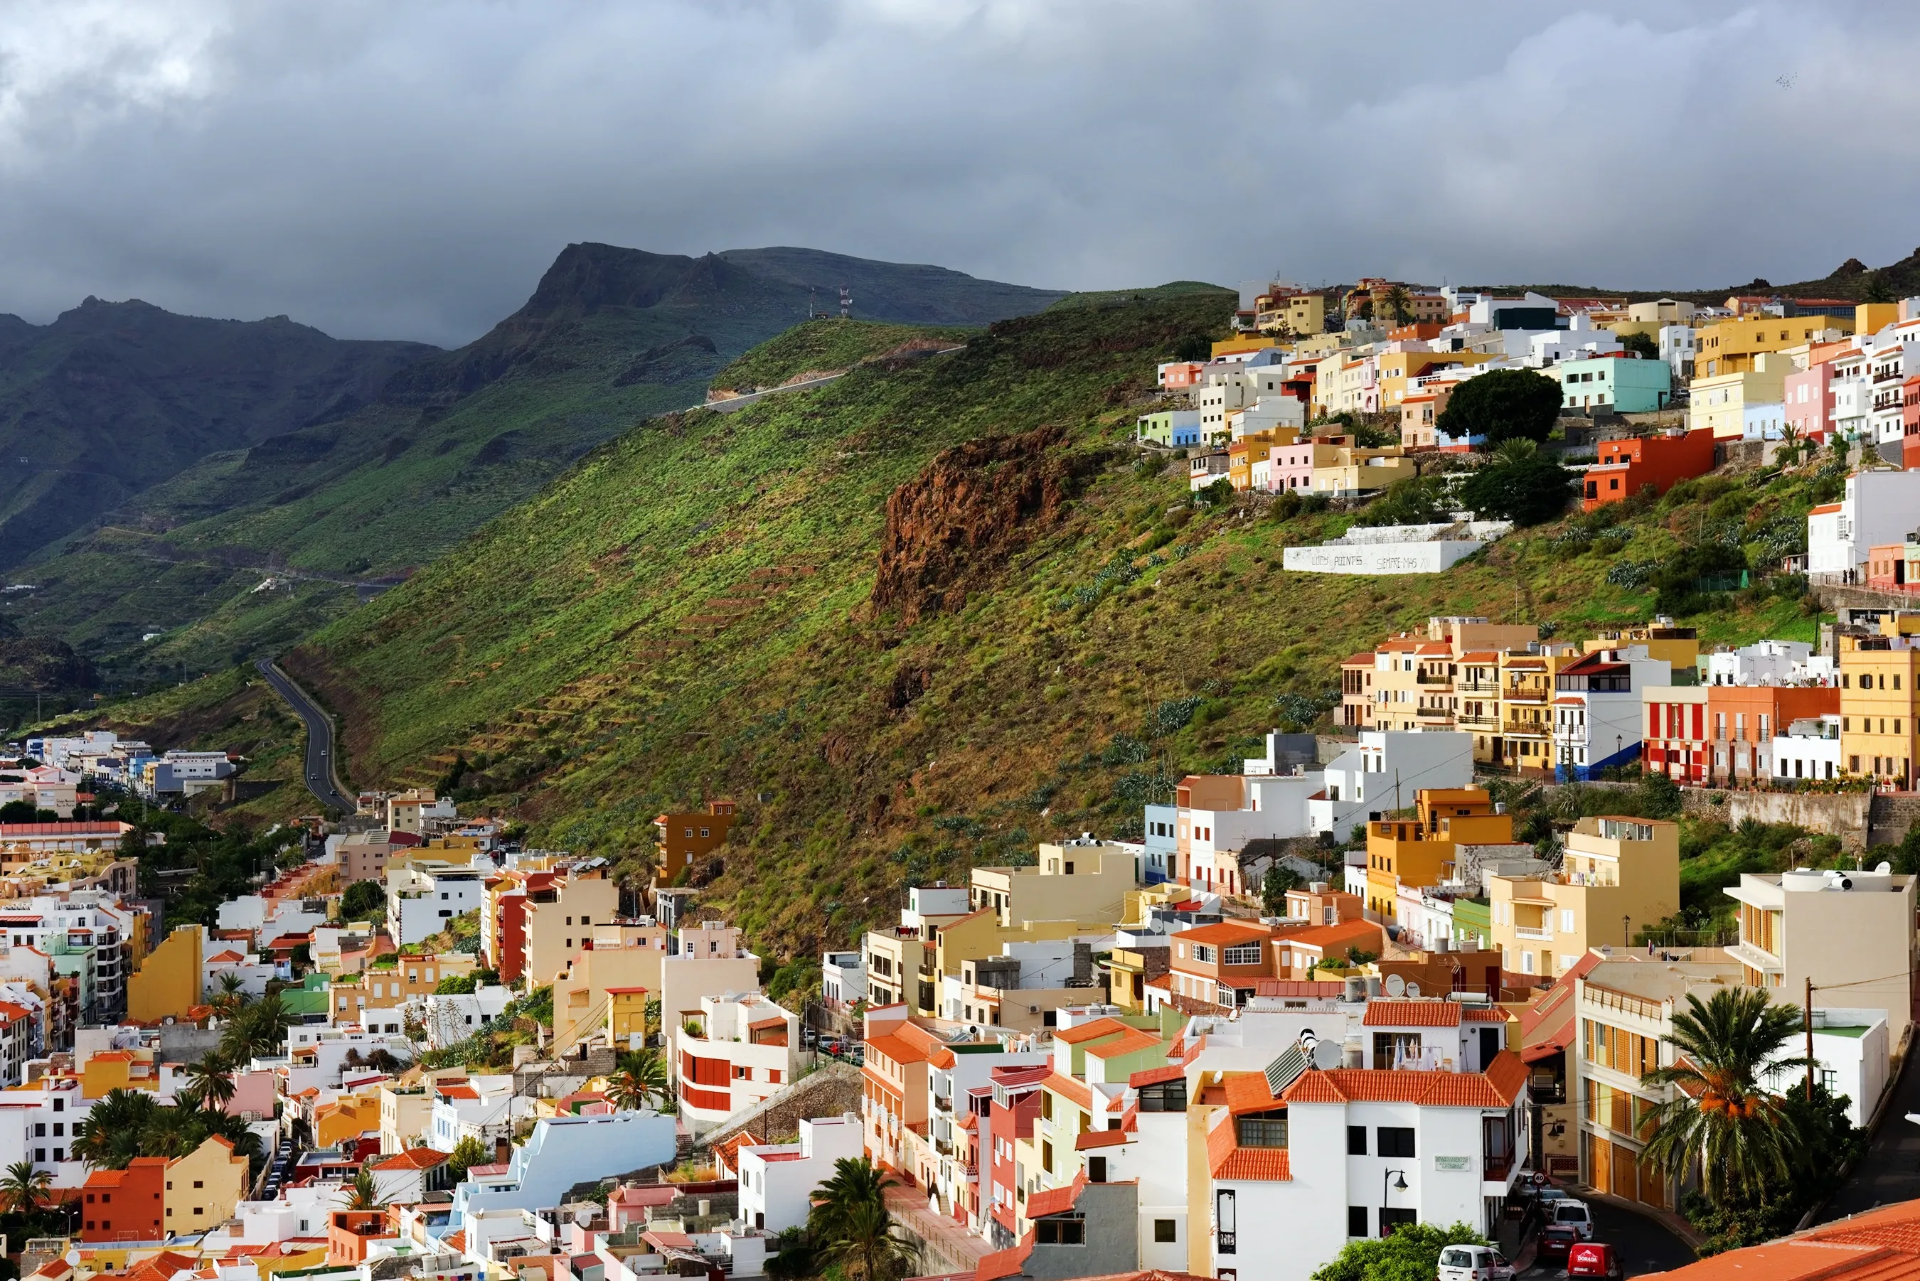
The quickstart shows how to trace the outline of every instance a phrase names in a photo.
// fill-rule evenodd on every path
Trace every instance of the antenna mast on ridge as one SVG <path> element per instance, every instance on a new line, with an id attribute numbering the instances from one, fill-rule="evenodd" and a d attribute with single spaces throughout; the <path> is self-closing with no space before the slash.
<path id="1" fill-rule="evenodd" d="M 838 291 L 839 295 L 840 317 L 847 320 L 850 316 L 853 300 L 850 288 L 846 286 L 839 286 Z"/>

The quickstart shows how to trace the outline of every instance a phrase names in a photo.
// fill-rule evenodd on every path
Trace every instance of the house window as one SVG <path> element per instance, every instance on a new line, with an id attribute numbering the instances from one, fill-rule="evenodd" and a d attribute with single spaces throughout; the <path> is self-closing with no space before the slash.
<path id="1" fill-rule="evenodd" d="M 1153 1238 L 1155 1243 L 1177 1243 L 1177 1219 L 1154 1219 L 1154 1234 Z"/>
<path id="2" fill-rule="evenodd" d="M 1348 1222 L 1347 1233 L 1348 1237 L 1365 1237 L 1369 1235 L 1368 1220 L 1369 1216 L 1367 1206 L 1348 1206 L 1347 1211 Z"/>
<path id="3" fill-rule="evenodd" d="M 1085 1224 L 1083 1216 L 1076 1214 L 1045 1217 L 1034 1221 L 1035 1239 L 1036 1244 L 1081 1246 L 1085 1244 Z"/>
<path id="4" fill-rule="evenodd" d="M 1347 1130 L 1347 1155 L 1354 1155 L 1363 1156 L 1367 1155 L 1367 1128 L 1362 1125 L 1348 1125 Z M 1366 1235 L 1364 1227 L 1360 1233 L 1351 1235 Z"/>
<path id="5" fill-rule="evenodd" d="M 1258 965 L 1260 961 L 1261 946 L 1258 942 L 1231 946 L 1224 949 L 1223 961 L 1228 966 Z"/>
<path id="6" fill-rule="evenodd" d="M 1415 1130 L 1410 1127 L 1382 1127 L 1376 1127 L 1376 1156 L 1395 1158 L 1415 1158 Z"/>
<path id="7" fill-rule="evenodd" d="M 1388 1236 L 1402 1226 L 1411 1226 L 1418 1222 L 1418 1212 L 1413 1209 L 1391 1208 L 1383 1207 L 1379 1213 L 1381 1236 Z"/>

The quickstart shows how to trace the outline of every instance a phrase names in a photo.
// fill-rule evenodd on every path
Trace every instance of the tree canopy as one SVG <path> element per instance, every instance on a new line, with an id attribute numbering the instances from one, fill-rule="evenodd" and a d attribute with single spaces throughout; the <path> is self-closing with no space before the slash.
<path id="1" fill-rule="evenodd" d="M 1560 382 L 1531 370 L 1501 368 L 1465 380 L 1455 388 L 1435 424 L 1439 431 L 1458 437 L 1485 436 L 1487 447 L 1496 447 L 1506 440 L 1516 438 L 1546 441 L 1564 400 Z"/>
<path id="2" fill-rule="evenodd" d="M 1312 1273 L 1312 1281 L 1432 1281 L 1437 1272 L 1440 1251 L 1446 1246 L 1464 1244 L 1485 1244 L 1485 1238 L 1463 1223 L 1444 1228 L 1418 1222 L 1398 1228 L 1385 1237 L 1350 1240 L 1336 1257 Z"/>
<path id="3" fill-rule="evenodd" d="M 1549 458 L 1538 455 L 1513 461 L 1500 461 L 1479 470 L 1462 485 L 1459 492 L 1460 502 L 1483 518 L 1506 519 L 1523 526 L 1549 522 L 1564 513 L 1577 476 Z"/>

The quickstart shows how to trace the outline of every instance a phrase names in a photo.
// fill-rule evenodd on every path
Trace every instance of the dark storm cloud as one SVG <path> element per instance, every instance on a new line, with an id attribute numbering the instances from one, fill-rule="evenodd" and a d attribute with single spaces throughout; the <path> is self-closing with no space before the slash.
<path id="1" fill-rule="evenodd" d="M 561 244 L 592 239 L 676 253 L 783 243 L 948 267 L 1043 286 L 1108 287 L 1190 277 L 1233 283 L 1272 272 L 1312 283 L 1375 272 L 1431 281 L 1543 281 L 1655 287 L 1818 276 L 1849 256 L 1889 262 L 1920 244 L 1913 129 L 1920 22 L 1903 6 L 1431 7 L 849 0 L 845 3 L 196 4 L 62 0 L 0 7 L 0 307 L 42 322 L 89 293 L 219 316 L 289 314 L 338 334 L 465 342 L 521 302 Z"/>

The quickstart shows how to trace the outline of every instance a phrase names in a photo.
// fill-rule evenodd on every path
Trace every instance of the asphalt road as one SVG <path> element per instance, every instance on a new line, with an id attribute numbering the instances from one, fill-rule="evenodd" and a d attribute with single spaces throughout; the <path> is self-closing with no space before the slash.
<path id="1" fill-rule="evenodd" d="M 1657 1219 L 1595 1198 L 1585 1200 L 1594 1221 L 1594 1240 L 1614 1246 L 1620 1259 L 1624 1276 L 1631 1277 L 1672 1270 L 1695 1262 L 1697 1257 L 1692 1248 Z M 1535 1265 L 1519 1275 L 1527 1281 L 1538 1281 L 1565 1276 L 1565 1264 L 1557 1262 L 1547 1266 Z"/>
<path id="2" fill-rule="evenodd" d="M 1906 1119 L 1909 1113 L 1920 1111 L 1920 1074 L 1913 1069 L 1914 1054 L 1909 1053 L 1893 1096 L 1869 1144 L 1868 1151 L 1845 1184 L 1834 1195 L 1820 1217 L 1822 1222 L 1828 1222 L 1880 1206 L 1920 1198 L 1920 1125 Z"/>
<path id="3" fill-rule="evenodd" d="M 323 806 L 351 814 L 357 806 L 339 788 L 333 768 L 334 728 L 330 717 L 296 684 L 287 677 L 269 660 L 261 660 L 255 665 L 272 687 L 292 708 L 307 727 L 307 746 L 304 770 L 306 787 Z"/>

